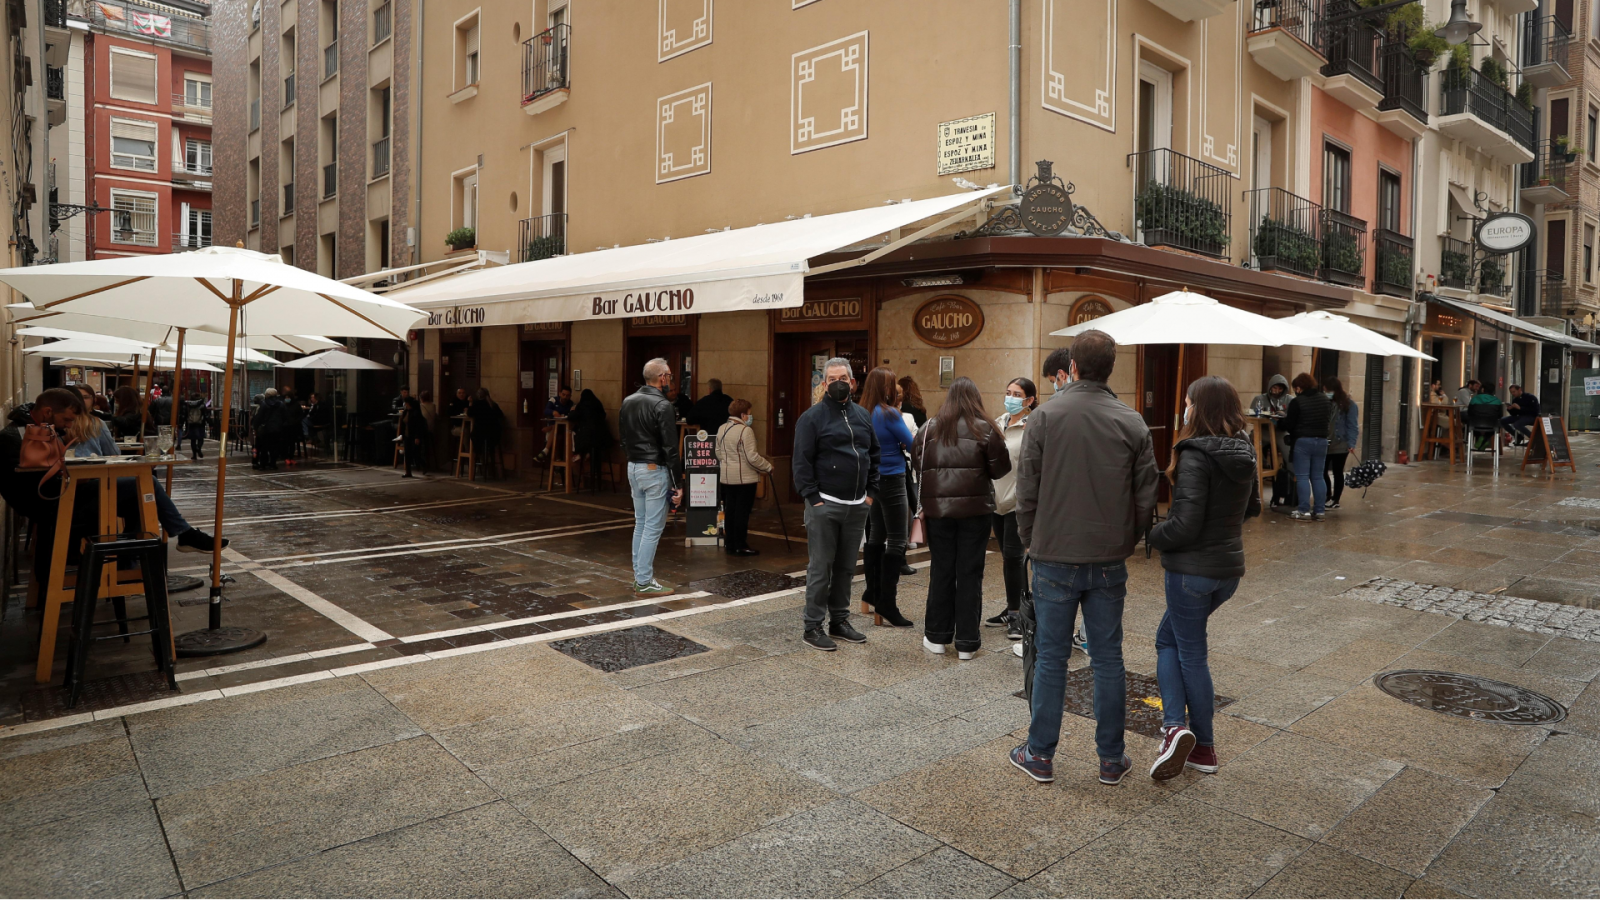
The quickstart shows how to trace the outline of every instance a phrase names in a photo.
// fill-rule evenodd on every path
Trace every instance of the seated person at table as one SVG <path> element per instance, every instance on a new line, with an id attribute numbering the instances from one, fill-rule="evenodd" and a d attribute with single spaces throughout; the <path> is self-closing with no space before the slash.
<path id="1" fill-rule="evenodd" d="M 1474 387 L 1476 392 L 1469 401 L 1469 406 L 1484 405 L 1493 405 L 1500 404 L 1500 399 L 1493 393 L 1483 388 L 1481 384 L 1475 380 L 1469 383 Z M 1475 441 L 1475 448 L 1480 451 L 1489 449 L 1489 437 L 1479 436 Z M 1464 424 L 1468 420 L 1467 410 L 1463 409 L 1460 415 Z"/>
<path id="2" fill-rule="evenodd" d="M 1445 405 L 1451 402 L 1443 391 L 1442 385 L 1442 381 L 1438 379 L 1434 379 L 1429 385 L 1423 402 L 1427 404 L 1440 405 Z"/>
<path id="3" fill-rule="evenodd" d="M 1250 407 L 1250 415 L 1280 417 L 1286 415 L 1289 402 L 1289 381 L 1280 374 L 1271 377 L 1266 392 L 1256 396 L 1252 401 Z"/>
<path id="4" fill-rule="evenodd" d="M 593 458 L 603 460 L 612 448 L 613 440 L 604 406 L 592 390 L 585 388 L 569 417 L 573 435 L 573 449 L 575 458 L 581 460 Z"/>
<path id="5" fill-rule="evenodd" d="M 75 458 L 89 458 L 96 457 L 117 458 L 121 455 L 107 426 L 94 416 L 78 414 L 65 433 L 69 456 Z M 160 480 L 154 482 L 154 498 L 159 523 L 169 536 L 177 536 L 179 552 L 210 553 L 214 540 L 209 534 L 194 528 L 187 522 L 168 495 Z M 119 511 L 137 503 L 137 479 L 133 477 L 118 478 Z M 222 546 L 227 547 L 229 542 L 224 538 Z M 135 521 L 119 512 L 128 521 Z"/>
<path id="6" fill-rule="evenodd" d="M 461 423 L 454 420 L 458 417 L 468 415 L 470 402 L 466 389 L 458 387 L 453 398 L 448 402 L 446 410 L 446 418 L 452 421 L 450 432 L 452 437 L 459 438 L 461 434 Z"/>
<path id="7" fill-rule="evenodd" d="M 1464 407 L 1473 403 L 1480 394 L 1482 389 L 1481 383 L 1475 379 L 1471 379 L 1462 387 L 1455 392 L 1455 401 L 1457 405 Z"/>
<path id="8" fill-rule="evenodd" d="M 401 386 L 398 394 L 391 402 L 391 413 L 398 413 L 403 412 L 406 406 L 406 402 L 410 396 L 409 387 Z"/>
<path id="9" fill-rule="evenodd" d="M 1500 427 L 1510 435 L 1515 437 L 1515 446 L 1521 446 L 1526 443 L 1529 435 L 1527 427 L 1534 424 L 1540 415 L 1539 401 L 1536 396 L 1523 390 L 1520 385 L 1512 384 L 1508 389 L 1511 399 L 1507 407 L 1510 414 L 1500 419 Z"/>
<path id="10" fill-rule="evenodd" d="M 550 457 L 553 450 L 552 443 L 555 429 L 550 420 L 567 418 L 575 407 L 571 395 L 571 389 L 563 386 L 558 391 L 556 396 L 549 399 L 543 408 L 541 430 L 545 437 L 544 447 L 535 459 L 535 463 L 541 463 Z"/>
<path id="11" fill-rule="evenodd" d="M 121 386 L 114 391 L 115 412 L 111 420 L 112 431 L 119 440 L 138 440 L 145 434 L 155 434 L 148 422 L 141 424 L 144 414 L 138 392 L 131 386 Z"/>
<path id="12" fill-rule="evenodd" d="M 494 402 L 487 388 L 479 388 L 468 410 L 473 422 L 471 439 L 475 457 L 482 464 L 486 479 L 499 473 L 499 449 L 505 418 L 498 404 Z"/>
<path id="13" fill-rule="evenodd" d="M 709 392 L 695 402 L 687 419 L 689 423 L 714 434 L 727 422 L 733 398 L 723 392 L 721 380 L 713 378 L 708 381 Z"/>

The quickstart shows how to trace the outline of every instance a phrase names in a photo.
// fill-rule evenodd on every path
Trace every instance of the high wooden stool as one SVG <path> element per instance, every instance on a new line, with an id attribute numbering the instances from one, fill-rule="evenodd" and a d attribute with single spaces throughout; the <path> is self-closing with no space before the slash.
<path id="1" fill-rule="evenodd" d="M 465 465 L 468 479 L 475 480 L 475 456 L 471 436 L 472 418 L 463 416 L 461 420 L 461 429 L 456 462 L 455 473 L 456 478 L 461 477 L 463 464 Z"/>

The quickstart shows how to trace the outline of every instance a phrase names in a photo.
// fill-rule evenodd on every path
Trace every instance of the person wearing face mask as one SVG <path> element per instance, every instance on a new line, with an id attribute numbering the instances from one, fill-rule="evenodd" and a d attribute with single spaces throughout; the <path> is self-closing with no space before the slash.
<path id="1" fill-rule="evenodd" d="M 1046 383 L 1052 388 L 1052 395 L 1060 394 L 1072 380 L 1070 373 L 1072 355 L 1070 347 L 1061 347 L 1052 351 L 1045 360 L 1042 373 Z"/>
<path id="2" fill-rule="evenodd" d="M 849 622 L 849 599 L 857 551 L 861 544 L 870 508 L 880 490 L 880 446 L 867 411 L 850 400 L 854 382 L 850 361 L 836 357 L 823 364 L 823 397 L 795 420 L 792 474 L 794 488 L 805 500 L 805 521 L 809 559 L 803 623 L 803 642 L 820 651 L 837 651 L 836 639 L 863 644 L 867 639 Z"/>
<path id="3" fill-rule="evenodd" d="M 897 591 L 906 553 L 909 524 L 905 474 L 906 456 L 913 442 L 913 435 L 893 401 L 899 389 L 893 371 L 886 367 L 878 367 L 867 375 L 862 394 L 862 405 L 869 413 L 880 449 L 879 465 L 880 490 L 870 510 L 863 554 L 865 586 L 862 602 L 873 607 L 876 624 L 910 628 L 914 624 L 898 611 Z"/>
<path id="4" fill-rule="evenodd" d="M 750 401 L 734 398 L 729 404 L 727 421 L 717 430 L 716 453 L 719 463 L 719 482 L 724 508 L 724 546 L 727 553 L 734 556 L 754 556 L 760 553 L 748 545 L 748 526 L 755 499 L 757 487 L 762 478 L 773 469 L 772 463 L 760 455 L 757 449 Z"/>
<path id="5" fill-rule="evenodd" d="M 1006 599 L 1006 610 L 985 620 L 984 625 L 990 627 L 1006 627 L 1008 639 L 1022 640 L 1020 623 L 1014 620 L 1025 585 L 1025 565 L 1022 545 L 1017 532 L 1015 508 L 1015 489 L 1016 473 L 1014 469 L 994 482 L 995 508 L 992 518 L 992 527 L 995 539 L 1001 548 Z M 1019 377 L 1008 383 L 1003 399 L 1006 412 L 996 419 L 996 425 L 1002 435 L 1011 459 L 1020 460 L 1025 422 L 1038 401 L 1036 387 L 1030 379 Z"/>

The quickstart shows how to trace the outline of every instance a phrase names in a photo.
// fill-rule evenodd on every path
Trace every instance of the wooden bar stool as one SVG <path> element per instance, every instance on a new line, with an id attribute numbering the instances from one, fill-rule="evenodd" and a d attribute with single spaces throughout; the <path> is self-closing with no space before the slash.
<path id="1" fill-rule="evenodd" d="M 457 478 L 462 477 L 462 468 L 465 464 L 468 480 L 475 480 L 475 457 L 473 445 L 471 440 L 472 418 L 465 416 L 461 416 L 460 436 L 456 461 L 455 474 Z"/>
<path id="2" fill-rule="evenodd" d="M 551 449 L 547 470 L 546 491 L 554 491 L 554 475 L 559 468 L 563 477 L 563 489 L 565 493 L 573 493 L 575 489 L 573 473 L 574 465 L 569 422 L 564 419 L 552 420 Z"/>
<path id="3" fill-rule="evenodd" d="M 1457 446 L 1461 439 L 1460 421 L 1457 408 L 1452 405 L 1442 405 L 1424 404 L 1422 408 L 1425 414 L 1425 426 L 1420 447 L 1419 458 L 1438 458 L 1429 452 L 1441 447 L 1446 449 L 1451 465 L 1456 463 Z"/>

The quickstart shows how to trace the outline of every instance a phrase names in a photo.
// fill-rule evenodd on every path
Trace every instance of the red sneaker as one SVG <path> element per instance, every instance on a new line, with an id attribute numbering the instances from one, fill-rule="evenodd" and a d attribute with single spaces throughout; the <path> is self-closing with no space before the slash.
<path id="1" fill-rule="evenodd" d="M 1150 776 L 1156 780 L 1168 780 L 1180 774 L 1196 745 L 1196 738 L 1191 730 L 1182 726 L 1169 726 L 1164 728 L 1163 741 L 1160 751 L 1150 771 Z"/>
<path id="2" fill-rule="evenodd" d="M 1185 765 L 1206 774 L 1213 774 L 1217 772 L 1219 767 L 1218 760 L 1214 746 L 1195 745 L 1189 755 Z"/>

